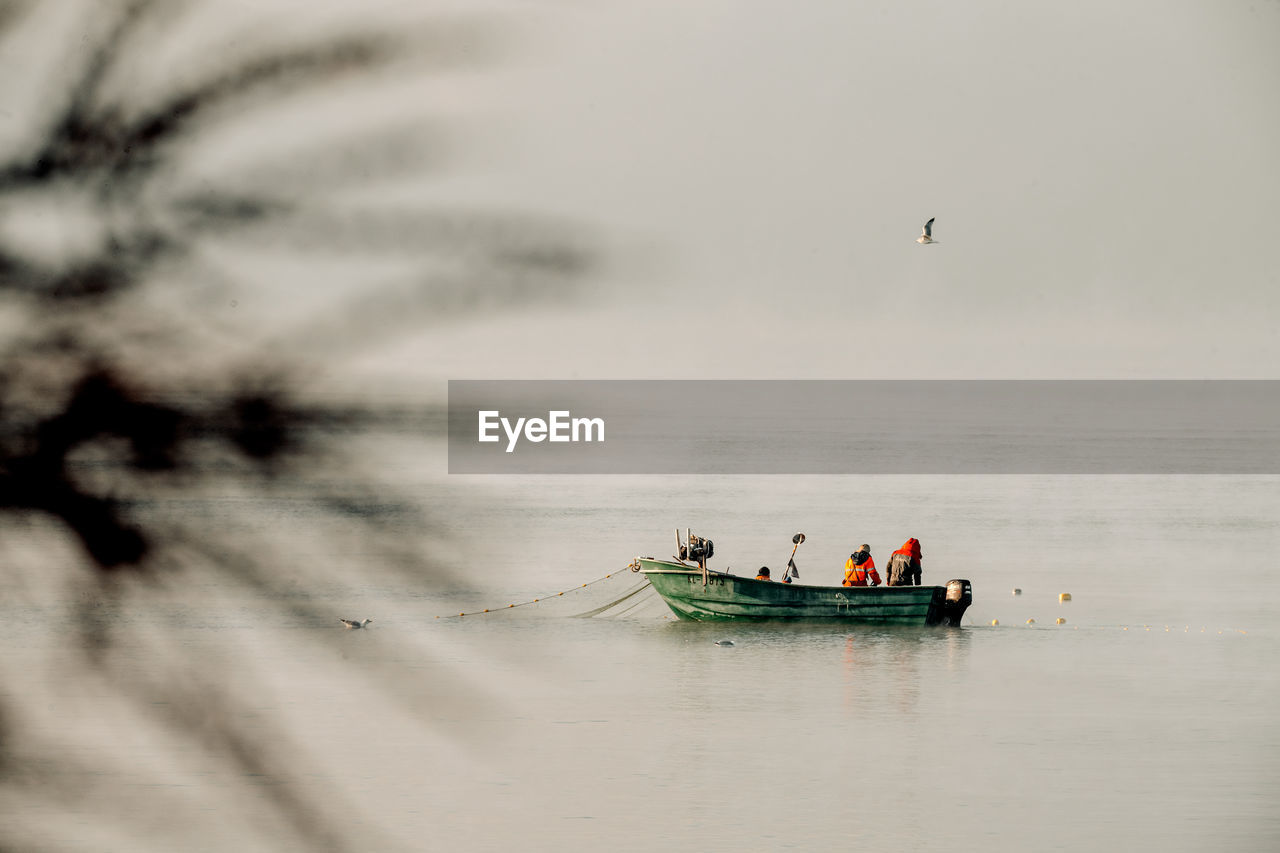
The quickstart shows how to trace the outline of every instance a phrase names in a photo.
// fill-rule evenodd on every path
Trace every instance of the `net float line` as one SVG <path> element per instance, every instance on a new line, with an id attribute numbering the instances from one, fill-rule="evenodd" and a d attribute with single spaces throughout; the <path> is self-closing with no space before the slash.
<path id="1" fill-rule="evenodd" d="M 541 596 L 525 601 L 510 603 L 504 606 L 489 608 L 468 612 L 462 612 L 441 616 L 437 615 L 435 619 L 452 619 L 498 613 L 508 612 L 514 609 L 553 599 L 562 597 L 566 594 L 586 588 L 602 582 L 620 574 L 621 570 L 617 572 L 612 572 L 601 577 L 562 591 Z M 625 568 L 630 569 L 631 563 Z"/>

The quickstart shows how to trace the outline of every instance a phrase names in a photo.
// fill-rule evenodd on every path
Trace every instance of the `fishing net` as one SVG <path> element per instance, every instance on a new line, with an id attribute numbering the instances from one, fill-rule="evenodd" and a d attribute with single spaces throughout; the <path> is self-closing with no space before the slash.
<path id="1" fill-rule="evenodd" d="M 670 618 L 670 611 L 644 575 L 631 571 L 628 567 L 566 589 L 485 607 L 461 611 L 441 618 L 461 618 L 514 616 L 531 616 L 565 618 L 616 618 L 653 619 Z"/>

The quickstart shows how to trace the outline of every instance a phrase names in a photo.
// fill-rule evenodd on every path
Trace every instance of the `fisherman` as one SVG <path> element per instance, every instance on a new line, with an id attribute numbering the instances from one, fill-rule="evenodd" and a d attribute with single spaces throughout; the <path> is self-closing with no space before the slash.
<path id="1" fill-rule="evenodd" d="M 770 572 L 769 567 L 761 567 L 757 576 L 756 575 L 756 580 L 771 581 Z"/>
<path id="2" fill-rule="evenodd" d="M 868 586 L 878 586 L 881 582 L 870 552 L 869 544 L 862 544 L 859 549 L 852 554 L 846 562 L 843 586 L 863 587 Z"/>
<path id="3" fill-rule="evenodd" d="M 913 537 L 905 542 L 903 546 L 892 554 L 887 569 L 887 586 L 893 586 L 921 585 L 921 550 L 919 541 Z"/>

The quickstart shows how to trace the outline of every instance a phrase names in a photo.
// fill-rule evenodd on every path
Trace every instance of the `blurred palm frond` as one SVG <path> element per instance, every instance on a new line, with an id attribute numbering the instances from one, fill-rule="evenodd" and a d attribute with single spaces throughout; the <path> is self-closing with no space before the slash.
<path id="1" fill-rule="evenodd" d="M 280 833 L 305 849 L 348 849 L 356 843 L 288 769 L 308 758 L 275 724 L 244 727 L 244 694 L 227 686 L 241 662 L 233 649 L 186 648 L 167 633 L 137 633 L 125 615 L 135 602 L 163 593 L 178 601 L 192 589 L 237 590 L 289 620 L 319 622 L 333 616 L 316 598 L 296 594 L 299 581 L 319 586 L 353 574 L 428 583 L 442 571 L 442 531 L 418 502 L 385 488 L 349 448 L 383 431 L 424 423 L 432 402 L 406 410 L 326 394 L 322 378 L 346 356 L 435 326 L 531 303 L 575 299 L 596 258 L 579 226 L 529 213 L 343 202 L 342 191 L 365 183 L 415 179 L 441 166 L 440 122 L 417 104 L 391 122 L 353 127 L 347 116 L 353 85 L 375 99 L 394 80 L 491 60 L 489 26 L 482 22 L 357 23 L 311 36 L 259 30 L 250 45 L 229 36 L 217 50 L 193 50 L 178 68 L 149 68 L 147 59 L 181 34 L 184 21 L 217 5 L 141 0 L 83 4 L 74 27 L 52 5 L 0 3 L 0 53 L 41 32 L 58 73 L 52 92 L 0 146 L 0 385 L 0 517 L 36 554 L 4 560 L 19 589 L 71 591 L 83 670 L 62 672 L 57 684 L 94 683 L 126 724 L 180 739 L 240 777 L 279 780 L 264 788 Z M 41 755 L 20 732 L 29 715 L 20 689 L 0 700 L 0 797 L 13 804 L 41 799 L 48 811 L 95 788 L 93 769 Z M 266 315 L 259 331 L 207 315 L 210 294 L 245 293 L 269 302 L 260 285 L 240 277 L 266 253 L 298 266 L 294 274 L 275 279 L 272 298 L 298 304 L 283 324 Z M 129 675 L 115 652 L 124 639 L 169 662 L 154 678 Z M 315 123 L 282 141 L 252 131 L 273 113 L 297 107 Z M 199 165 L 200 155 L 229 128 L 252 140 L 228 165 Z M 57 846 L 29 822 L 0 823 L 0 847 Z M 310 516 L 254 527 L 262 506 L 302 497 Z M 146 842 L 147 821 L 128 824 L 127 811 L 105 806 L 101 821 L 120 837 Z M 288 558 L 298 542 L 315 540 L 349 555 L 338 570 L 315 545 L 304 560 Z M 314 286 L 334 262 L 342 264 L 342 286 Z M 241 507 L 234 523 L 208 523 L 225 506 Z M 52 556 L 69 542 L 79 557 L 72 566 Z M 401 264 L 394 273 L 379 264 L 390 255 Z"/>

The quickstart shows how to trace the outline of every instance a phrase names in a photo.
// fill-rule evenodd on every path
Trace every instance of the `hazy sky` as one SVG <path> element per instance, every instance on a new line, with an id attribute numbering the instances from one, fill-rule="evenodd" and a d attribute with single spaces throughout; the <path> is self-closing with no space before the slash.
<path id="1" fill-rule="evenodd" d="M 243 289 L 234 313 L 227 299 L 181 309 L 208 311 L 229 342 L 250 338 L 252 327 L 288 341 L 298 325 L 336 384 L 371 376 L 438 395 L 446 378 L 1274 377 L 1280 360 L 1280 276 L 1269 219 L 1280 193 L 1280 3 L 1162 2 L 753 2 L 749 1 L 441 2 L 212 3 L 167 22 L 112 85 L 131 94 L 171 88 L 250 44 L 403 19 L 433 19 L 442 11 L 491 19 L 500 43 L 474 63 L 429 71 L 403 67 L 367 88 L 343 84 L 294 101 L 260 105 L 202 132 L 172 183 L 229 180 L 227 163 L 261 161 L 273 174 L 309 160 L 297 150 L 324 136 L 422 120 L 441 131 L 443 159 L 425 145 L 427 167 L 409 179 L 394 170 L 346 185 L 382 205 L 548 216 L 600 252 L 581 300 L 486 312 L 472 320 L 432 324 L 412 337 L 372 333 L 387 342 L 353 356 L 308 327 L 341 288 L 408 272 L 422 258 L 318 256 L 317 246 L 282 245 L 207 251 Z M 31 85 L 10 86 L 0 118 L 0 145 L 39 126 L 26 120 L 66 84 L 86 4 L 40 7 L 50 35 L 13 40 L 0 65 Z M 929 217 L 937 217 L 933 247 L 913 242 Z M 34 222 L 29 205 L 4 221 Z"/>
<path id="2" fill-rule="evenodd" d="M 591 305 L 507 314 L 390 350 L 396 362 L 442 377 L 1274 377 L 1280 358 L 1280 280 L 1268 218 L 1280 189 L 1280 4 L 1135 2 L 1026 3 L 859 3 L 831 2 L 635 2 L 516 5 L 520 52 L 474 82 L 482 131 L 446 181 L 434 176 L 424 194 L 559 213 L 601 235 L 613 262 L 591 282 Z M 912 242 L 931 215 L 939 245 L 923 247 Z"/>

